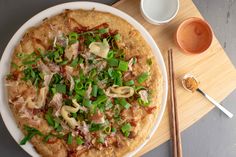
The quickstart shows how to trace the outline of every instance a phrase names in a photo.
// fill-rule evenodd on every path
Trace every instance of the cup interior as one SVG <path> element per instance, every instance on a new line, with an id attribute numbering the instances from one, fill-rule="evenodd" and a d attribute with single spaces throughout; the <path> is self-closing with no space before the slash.
<path id="1" fill-rule="evenodd" d="M 159 23 L 165 23 L 169 21 L 174 18 L 177 13 L 179 6 L 178 0 L 142 0 L 141 5 L 144 13 L 148 18 L 154 22 Z"/>
<path id="2" fill-rule="evenodd" d="M 176 35 L 177 44 L 181 47 L 180 48 L 186 52 L 195 53 L 195 54 L 204 52 L 204 51 L 208 49 L 211 44 L 213 36 L 213 33 L 211 28 L 209 24 L 205 21 L 199 18 L 190 18 L 181 23 L 177 30 Z"/>

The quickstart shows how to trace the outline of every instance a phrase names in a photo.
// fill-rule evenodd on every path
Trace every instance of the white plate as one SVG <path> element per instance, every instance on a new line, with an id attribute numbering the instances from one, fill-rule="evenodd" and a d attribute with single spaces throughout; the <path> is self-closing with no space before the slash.
<path id="1" fill-rule="evenodd" d="M 13 36 L 5 49 L 1 59 L 0 68 L 1 73 L 0 74 L 0 109 L 3 120 L 6 126 L 10 133 L 17 143 L 23 138 L 23 134 L 17 126 L 12 113 L 10 110 L 7 99 L 7 94 L 5 86 L 5 76 L 9 73 L 11 56 L 15 47 L 20 40 L 27 29 L 38 24 L 47 17 L 50 17 L 59 13 L 66 9 L 90 9 L 95 8 L 95 10 L 109 12 L 122 18 L 129 22 L 132 25 L 140 32 L 145 39 L 150 45 L 155 55 L 162 73 L 164 81 L 163 86 L 164 91 L 163 92 L 162 102 L 160 107 L 160 111 L 154 127 L 150 134 L 143 144 L 142 144 L 135 150 L 126 156 L 132 156 L 138 152 L 148 141 L 154 133 L 159 125 L 165 109 L 166 103 L 168 86 L 167 82 L 167 76 L 165 64 L 161 53 L 155 42 L 151 36 L 144 27 L 131 17 L 123 12 L 113 7 L 98 3 L 90 2 L 69 2 L 71 3 L 66 3 L 55 6 L 47 9 L 39 13 L 33 17 L 24 24 L 20 28 Z M 20 146 L 32 156 L 37 157 L 41 156 L 35 151 L 32 145 L 28 142 L 26 145 Z"/>

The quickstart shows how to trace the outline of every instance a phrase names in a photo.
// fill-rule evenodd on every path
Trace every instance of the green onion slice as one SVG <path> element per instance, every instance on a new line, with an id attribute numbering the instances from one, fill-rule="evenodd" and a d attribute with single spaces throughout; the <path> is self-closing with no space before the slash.
<path id="1" fill-rule="evenodd" d="M 102 143 L 102 145 L 105 141 L 104 137 L 100 136 L 98 139 L 98 143 Z"/>
<path id="2" fill-rule="evenodd" d="M 124 124 L 121 128 L 121 130 L 124 136 L 128 137 L 130 133 L 132 126 L 131 127 L 130 123 L 128 123 Z"/>
<path id="3" fill-rule="evenodd" d="M 78 39 L 78 34 L 74 32 L 70 33 L 68 37 L 69 39 L 69 43 L 72 44 L 76 43 Z"/>
<path id="4" fill-rule="evenodd" d="M 20 145 L 23 145 L 27 143 L 27 141 L 31 140 L 35 135 L 43 136 L 43 134 L 38 130 L 32 127 L 25 125 L 24 126 L 24 131 L 25 129 L 27 131 L 27 135 L 20 141 Z"/>
<path id="5" fill-rule="evenodd" d="M 140 84 L 144 82 L 148 79 L 149 75 L 148 72 L 146 72 L 142 73 L 141 75 L 139 75 L 137 79 L 138 83 L 140 83 Z"/>
<path id="6" fill-rule="evenodd" d="M 76 58 L 71 62 L 70 66 L 74 68 L 78 65 L 79 59 L 80 58 Z"/>
<path id="7" fill-rule="evenodd" d="M 127 109 L 130 108 L 131 104 L 129 104 L 124 98 L 120 99 L 119 104 L 120 102 L 120 106 L 121 105 L 125 108 Z"/>
<path id="8" fill-rule="evenodd" d="M 82 145 L 84 142 L 81 137 L 77 136 L 76 138 L 76 142 L 78 145 Z"/>
<path id="9" fill-rule="evenodd" d="M 93 97 L 97 97 L 98 90 L 98 86 L 97 85 L 93 85 L 92 88 L 92 95 Z"/>
<path id="10" fill-rule="evenodd" d="M 129 86 L 135 85 L 134 84 L 134 80 L 130 80 L 130 81 L 125 82 L 124 85 Z"/>
<path id="11" fill-rule="evenodd" d="M 110 66 L 111 66 L 115 67 L 119 65 L 119 60 L 114 58 L 109 58 L 111 59 L 107 59 L 107 61 L 109 65 Z"/>
<path id="12" fill-rule="evenodd" d="M 119 62 L 118 70 L 123 71 L 127 71 L 128 69 L 128 62 L 122 61 Z"/>
<path id="13" fill-rule="evenodd" d="M 104 131 L 106 134 L 110 134 L 111 132 L 111 127 L 110 126 L 106 126 L 104 129 Z"/>
<path id="14" fill-rule="evenodd" d="M 115 41 L 119 41 L 121 38 L 120 34 L 116 34 L 114 37 Z"/>
<path id="15" fill-rule="evenodd" d="M 67 140 L 67 144 L 72 144 L 73 136 L 72 138 L 72 134 L 71 131 L 68 135 Z"/>
<path id="16" fill-rule="evenodd" d="M 99 28 L 98 33 L 103 34 L 108 33 L 109 32 L 109 28 L 102 28 L 104 29 L 100 29 Z"/>
<path id="17" fill-rule="evenodd" d="M 55 88 L 58 93 L 62 93 L 65 94 L 66 92 L 66 85 L 62 84 L 57 84 L 56 83 Z"/>

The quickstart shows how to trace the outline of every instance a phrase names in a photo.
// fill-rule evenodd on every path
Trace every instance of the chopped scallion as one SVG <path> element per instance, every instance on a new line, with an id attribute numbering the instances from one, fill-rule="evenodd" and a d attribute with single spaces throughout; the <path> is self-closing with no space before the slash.
<path id="1" fill-rule="evenodd" d="M 125 108 L 127 109 L 132 105 L 130 104 L 123 98 L 122 99 L 121 98 L 119 102 L 120 104 L 121 105 Z"/>
<path id="2" fill-rule="evenodd" d="M 49 139 L 53 137 L 50 133 L 49 135 L 47 135 L 45 136 L 43 141 L 46 142 L 48 142 Z"/>
<path id="3" fill-rule="evenodd" d="M 92 123 L 90 126 L 89 131 L 91 132 L 101 130 L 103 128 L 102 124 L 98 124 Z"/>
<path id="4" fill-rule="evenodd" d="M 114 67 L 119 65 L 119 61 L 118 60 L 114 58 L 109 58 L 111 59 L 107 59 L 107 61 L 109 65 L 109 66 L 113 66 Z"/>
<path id="5" fill-rule="evenodd" d="M 66 92 L 66 85 L 62 84 L 57 84 L 56 83 L 55 88 L 58 93 L 62 93 L 65 94 Z"/>
<path id="6" fill-rule="evenodd" d="M 102 136 L 98 138 L 98 143 L 102 143 L 103 144 L 105 142 L 104 137 L 103 138 Z"/>
<path id="7" fill-rule="evenodd" d="M 125 82 L 124 85 L 129 86 L 134 85 L 134 81 L 132 80 Z"/>
<path id="8" fill-rule="evenodd" d="M 137 79 L 138 83 L 140 83 L 140 84 L 144 82 L 148 79 L 149 75 L 148 72 L 146 72 L 142 73 L 141 75 L 139 75 Z"/>
<path id="9" fill-rule="evenodd" d="M 123 61 L 119 61 L 119 64 L 118 69 L 121 71 L 127 71 L 128 69 L 128 62 Z"/>
<path id="10" fill-rule="evenodd" d="M 112 133 L 116 132 L 116 128 L 113 128 L 112 126 L 111 131 L 112 132 L 114 132 Z"/>
<path id="11" fill-rule="evenodd" d="M 70 33 L 68 37 L 69 37 L 69 44 L 73 44 L 77 42 L 78 38 L 78 34 L 74 32 Z"/>
<path id="12" fill-rule="evenodd" d="M 26 142 L 32 139 L 34 135 L 35 136 L 36 135 L 43 136 L 43 134 L 38 130 L 32 127 L 30 127 L 26 125 L 24 125 L 24 130 L 28 131 L 27 132 L 27 135 L 20 141 L 20 145 L 22 145 L 26 144 Z"/>
<path id="13" fill-rule="evenodd" d="M 91 104 L 92 103 L 91 100 L 85 98 L 84 100 L 83 98 L 83 103 L 82 101 L 83 106 L 89 107 Z"/>
<path id="14" fill-rule="evenodd" d="M 116 34 L 114 37 L 115 41 L 121 40 L 119 39 L 121 38 L 120 34 Z"/>
<path id="15" fill-rule="evenodd" d="M 108 33 L 109 29 L 110 28 L 102 28 L 104 29 L 100 29 L 99 28 L 98 33 L 103 34 Z"/>
<path id="16" fill-rule="evenodd" d="M 102 95 L 98 97 L 96 101 L 93 102 L 93 105 L 97 105 L 102 103 L 106 101 L 107 100 L 107 96 L 106 95 Z"/>
<path id="17" fill-rule="evenodd" d="M 76 58 L 71 62 L 70 66 L 74 68 L 78 65 L 79 59 L 80 58 Z"/>
<path id="18" fill-rule="evenodd" d="M 93 97 L 97 97 L 98 87 L 97 85 L 93 85 L 92 88 L 92 95 Z"/>
<path id="19" fill-rule="evenodd" d="M 84 142 L 81 137 L 77 136 L 76 139 L 77 146 L 78 145 L 82 145 Z"/>
<path id="20" fill-rule="evenodd" d="M 121 128 L 121 130 L 124 136 L 128 137 L 130 133 L 132 127 L 131 127 L 130 123 L 128 123 L 124 124 Z"/>
<path id="21" fill-rule="evenodd" d="M 110 59 L 114 57 L 114 50 L 113 52 L 112 50 L 108 52 L 108 54 L 107 58 Z"/>
<path id="22" fill-rule="evenodd" d="M 69 133 L 67 139 L 67 144 L 72 144 L 73 136 L 72 138 L 72 133 Z"/>
<path id="23" fill-rule="evenodd" d="M 111 127 L 110 126 L 106 126 L 104 129 L 104 131 L 106 134 L 110 134 L 111 130 Z"/>

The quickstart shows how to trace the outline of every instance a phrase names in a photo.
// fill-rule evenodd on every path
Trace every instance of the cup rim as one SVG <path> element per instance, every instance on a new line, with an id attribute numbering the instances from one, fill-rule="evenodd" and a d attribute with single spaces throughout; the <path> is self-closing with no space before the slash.
<path id="1" fill-rule="evenodd" d="M 184 52 L 192 54 L 200 54 L 204 52 L 211 46 L 213 39 L 213 33 L 214 35 L 212 28 L 209 23 L 205 20 L 201 18 L 197 17 L 191 17 L 189 18 L 188 18 L 181 22 L 176 31 L 175 36 L 177 44 Z M 182 27 L 183 27 L 186 22 L 188 22 L 189 21 L 199 21 L 204 24 L 205 24 L 205 26 L 209 31 L 209 35 L 210 39 L 209 37 L 210 41 L 209 44 L 200 51 L 190 51 L 188 50 L 184 47 L 182 46 L 184 45 L 180 44 L 179 39 L 179 32 Z"/>
<path id="2" fill-rule="evenodd" d="M 165 20 L 157 20 L 152 18 L 148 15 L 144 9 L 144 1 L 146 0 L 141 0 L 140 5 L 141 10 L 142 14 L 148 22 L 152 23 L 153 24 L 158 24 L 156 25 L 167 23 L 173 19 L 174 18 L 175 18 L 179 10 L 179 0 L 176 0 L 177 4 L 174 14 L 169 18 Z"/>

